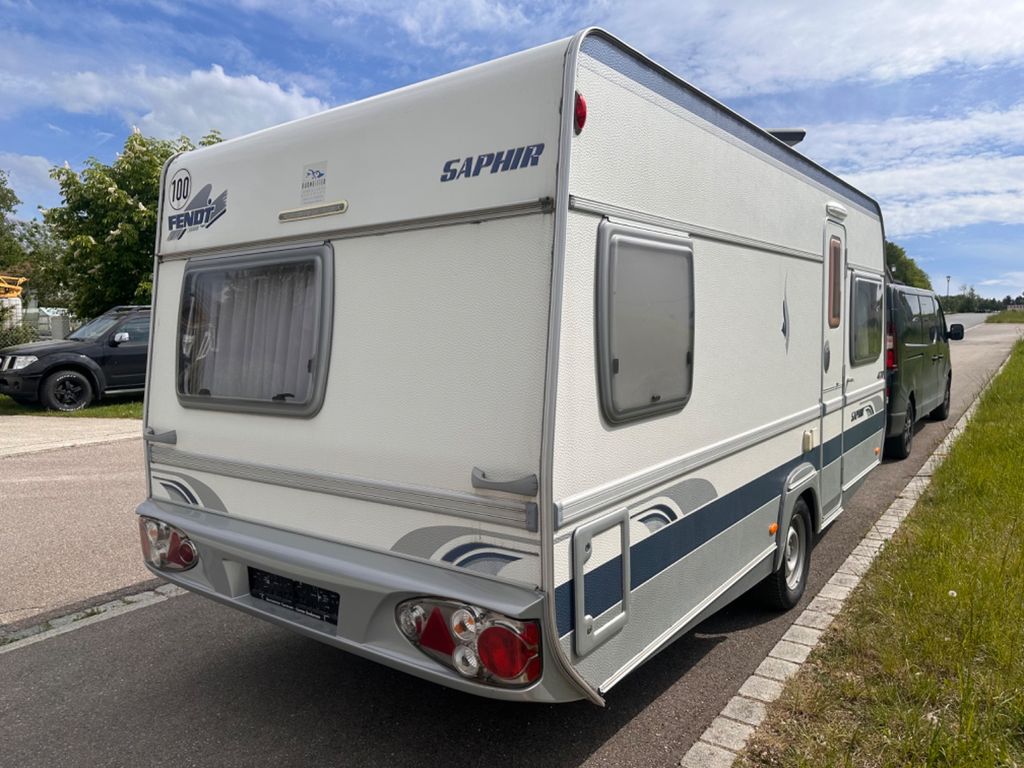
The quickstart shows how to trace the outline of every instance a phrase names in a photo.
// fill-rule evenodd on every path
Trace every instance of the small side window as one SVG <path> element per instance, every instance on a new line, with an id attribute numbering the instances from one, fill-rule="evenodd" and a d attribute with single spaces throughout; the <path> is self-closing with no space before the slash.
<path id="1" fill-rule="evenodd" d="M 184 406 L 234 411 L 271 412 L 301 416 L 313 415 L 321 406 L 326 375 L 332 290 L 330 248 L 326 246 L 255 256 L 226 257 L 193 261 L 185 270 L 178 334 L 177 388 L 180 401 Z"/>
<path id="2" fill-rule="evenodd" d="M 852 311 L 851 332 L 851 362 L 855 367 L 876 361 L 881 353 L 883 320 L 882 305 L 882 283 L 854 276 L 851 297 Z"/>
<path id="3" fill-rule="evenodd" d="M 597 328 L 600 394 L 603 412 L 609 422 L 618 423 L 682 409 L 689 398 L 692 384 L 694 332 L 693 321 L 693 252 L 690 240 L 605 221 L 599 228 L 597 306 Z"/>
<path id="4" fill-rule="evenodd" d="M 840 266 L 842 253 L 842 243 L 839 237 L 834 236 L 830 238 L 829 251 L 829 280 L 828 307 L 828 322 L 829 328 L 838 328 L 841 321 L 841 314 L 842 298 L 841 294 L 842 278 Z"/>

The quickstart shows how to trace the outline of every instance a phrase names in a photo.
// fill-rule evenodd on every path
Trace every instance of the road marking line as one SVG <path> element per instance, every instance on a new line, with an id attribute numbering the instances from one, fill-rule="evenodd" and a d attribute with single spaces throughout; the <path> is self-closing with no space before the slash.
<path id="1" fill-rule="evenodd" d="M 782 679 L 787 679 L 797 672 L 815 647 L 824 641 L 824 632 L 859 583 L 877 555 L 896 532 L 930 484 L 932 474 L 946 459 L 953 443 L 959 438 L 976 411 L 980 398 L 1009 362 L 1013 350 L 988 380 L 970 405 L 923 465 L 816 595 L 766 657 L 681 760 L 682 767 L 730 768 L 743 751 L 756 726 L 765 716 L 765 705 L 777 700 L 783 691 Z M 802 626 L 817 631 L 815 635 Z"/>
<path id="2" fill-rule="evenodd" d="M 122 598 L 88 609 L 53 619 L 43 624 L 27 628 L 11 635 L 9 640 L 0 646 L 0 655 L 32 645 L 120 615 L 163 602 L 188 592 L 172 584 L 165 584 L 155 590 L 128 595 Z"/>

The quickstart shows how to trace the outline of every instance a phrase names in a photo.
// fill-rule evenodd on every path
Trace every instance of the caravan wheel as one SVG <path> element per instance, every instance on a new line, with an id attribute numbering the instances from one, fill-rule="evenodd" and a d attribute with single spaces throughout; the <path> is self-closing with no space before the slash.
<path id="1" fill-rule="evenodd" d="M 811 546 L 811 525 L 810 511 L 805 501 L 801 498 L 796 503 L 787 529 L 780 541 L 783 551 L 782 562 L 778 570 L 769 576 L 762 584 L 763 596 L 768 604 L 777 609 L 788 610 L 797 604 L 805 591 L 810 562 Z"/>

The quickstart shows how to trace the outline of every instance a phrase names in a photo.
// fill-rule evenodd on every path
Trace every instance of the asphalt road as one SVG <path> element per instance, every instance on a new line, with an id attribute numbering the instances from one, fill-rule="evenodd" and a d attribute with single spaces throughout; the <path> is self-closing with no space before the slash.
<path id="1" fill-rule="evenodd" d="M 138 437 L 100 444 L 58 448 L 0 458 L 0 625 L 14 624 L 85 602 L 98 595 L 112 592 L 152 578 L 141 562 L 133 511 L 145 496 L 142 440 Z M 5 417 L 3 429 L 36 430 L 39 422 L 50 428 L 73 421 L 51 417 L 22 417 L 21 423 L 8 424 Z M 135 420 L 130 427 L 135 434 L 141 433 L 141 424 Z M 83 433 L 76 439 L 100 439 L 97 435 Z M 105 437 L 118 433 L 107 430 Z"/>
<path id="2" fill-rule="evenodd" d="M 306 764 L 416 766 L 465 761 L 483 765 L 566 766 L 674 766 L 783 633 L 799 610 L 782 615 L 765 612 L 750 598 L 743 598 L 698 627 L 627 678 L 609 694 L 605 710 L 585 703 L 551 706 L 508 704 L 470 697 L 385 669 L 190 595 L 177 598 L 0 655 L 0 763 L 21 766 L 233 766 Z M 1007 353 L 1020 327 L 980 325 L 953 347 L 954 385 L 951 417 L 945 424 L 922 422 L 911 458 L 879 466 L 814 550 L 807 603 L 929 455 Z"/>

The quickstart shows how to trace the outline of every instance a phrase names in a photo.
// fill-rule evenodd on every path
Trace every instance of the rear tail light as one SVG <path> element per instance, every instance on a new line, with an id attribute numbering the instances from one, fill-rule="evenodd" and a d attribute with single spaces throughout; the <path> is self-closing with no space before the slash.
<path id="1" fill-rule="evenodd" d="M 886 341 L 886 358 L 886 369 L 891 371 L 896 369 L 895 346 L 895 334 L 893 324 L 889 323 L 887 326 Z"/>
<path id="2" fill-rule="evenodd" d="M 396 610 L 397 624 L 405 637 L 427 655 L 458 672 L 462 676 L 487 684 L 509 687 L 528 685 L 539 679 L 542 671 L 540 627 L 537 621 L 521 621 L 474 606 L 427 598 L 419 598 L 401 603 Z"/>
<path id="3" fill-rule="evenodd" d="M 575 92 L 574 107 L 574 130 L 577 135 L 581 133 L 585 125 L 587 118 L 587 106 L 586 101 L 579 91 Z"/>
<path id="4" fill-rule="evenodd" d="M 198 550 L 184 532 L 164 522 L 151 518 L 139 516 L 139 525 L 142 548 L 145 561 L 159 570 L 184 571 L 194 567 L 199 558 Z"/>

